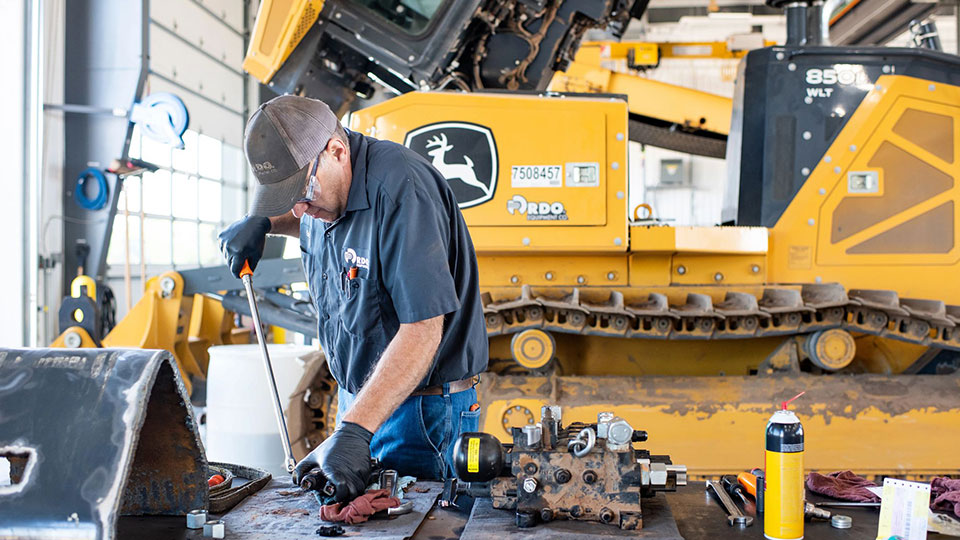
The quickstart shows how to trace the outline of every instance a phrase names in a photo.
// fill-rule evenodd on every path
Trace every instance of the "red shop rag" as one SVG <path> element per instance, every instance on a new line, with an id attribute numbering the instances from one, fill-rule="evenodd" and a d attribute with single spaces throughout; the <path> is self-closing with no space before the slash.
<path id="1" fill-rule="evenodd" d="M 932 479 L 931 484 L 931 502 L 930 507 L 934 510 L 952 512 L 960 519 L 960 479 L 954 479 L 943 477 L 937 477 Z"/>
<path id="2" fill-rule="evenodd" d="M 865 488 L 869 487 L 877 487 L 877 484 L 848 470 L 831 473 L 827 475 L 811 472 L 807 478 L 806 485 L 812 492 L 847 501 L 860 502 L 879 502 L 881 498 Z"/>
<path id="3" fill-rule="evenodd" d="M 399 506 L 401 501 L 397 498 L 388 496 L 389 491 L 384 489 L 370 490 L 347 504 L 339 503 L 328 504 L 321 507 L 320 516 L 322 520 L 329 522 L 341 522 L 349 524 L 358 524 L 366 521 L 376 512 Z"/>

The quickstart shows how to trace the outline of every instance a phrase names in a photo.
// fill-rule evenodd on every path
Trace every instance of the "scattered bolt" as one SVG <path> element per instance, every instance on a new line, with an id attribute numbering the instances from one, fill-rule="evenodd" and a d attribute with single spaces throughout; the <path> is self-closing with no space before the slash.
<path id="1" fill-rule="evenodd" d="M 528 493 L 532 493 L 537 490 L 538 485 L 537 481 L 533 478 L 526 478 L 524 481 L 522 486 L 524 491 Z"/>
<path id="2" fill-rule="evenodd" d="M 760 271 L 760 266 L 758 265 L 752 265 L 751 268 L 752 273 L 759 273 Z"/>
<path id="3" fill-rule="evenodd" d="M 719 282 L 723 280 L 724 277 L 722 273 L 721 272 L 717 272 L 714 276 L 715 281 Z"/>
<path id="4" fill-rule="evenodd" d="M 616 275 L 615 272 L 608 272 L 607 275 L 607 279 L 611 281 L 615 280 L 616 279 Z"/>
<path id="5" fill-rule="evenodd" d="M 554 474 L 554 478 L 556 482 L 560 484 L 564 484 L 570 481 L 572 476 L 569 470 L 565 469 L 558 469 Z"/>
<path id="6" fill-rule="evenodd" d="M 186 517 L 186 525 L 188 529 L 202 529 L 207 520 L 207 512 L 203 509 L 196 509 L 189 511 Z"/>
<path id="7" fill-rule="evenodd" d="M 225 538 L 225 523 L 221 520 L 209 520 L 204 523 L 203 528 L 203 536 L 206 537 L 221 539 Z"/>
<path id="8" fill-rule="evenodd" d="M 520 279 L 519 276 L 515 275 L 512 275 L 510 279 L 511 283 L 515 284 L 519 283 Z"/>
<path id="9" fill-rule="evenodd" d="M 523 468 L 524 472 L 530 475 L 536 474 L 538 470 L 537 464 L 533 462 L 529 462 L 525 464 Z"/>
<path id="10" fill-rule="evenodd" d="M 546 280 L 553 280 L 554 276 L 555 275 L 551 272 L 546 272 L 545 277 Z"/>
<path id="11" fill-rule="evenodd" d="M 586 279 L 583 275 L 581 275 L 577 277 L 577 282 L 578 284 L 582 284 L 585 283 Z"/>
<path id="12" fill-rule="evenodd" d="M 597 479 L 597 474 L 591 470 L 586 470 L 582 475 L 582 479 L 585 483 L 589 484 L 593 484 Z"/>
<path id="13" fill-rule="evenodd" d="M 685 266 L 681 265 L 679 266 L 678 266 L 676 270 L 679 275 L 684 275 L 686 272 L 686 270 Z"/>

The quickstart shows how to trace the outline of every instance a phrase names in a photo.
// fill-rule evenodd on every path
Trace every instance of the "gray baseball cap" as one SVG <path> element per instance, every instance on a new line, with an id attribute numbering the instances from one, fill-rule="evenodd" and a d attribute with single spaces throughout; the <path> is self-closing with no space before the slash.
<path id="1" fill-rule="evenodd" d="M 338 124 L 338 119 L 326 104 L 318 100 L 297 96 L 286 95 L 276 97 L 262 104 L 247 122 L 244 139 L 245 154 L 259 184 L 255 188 L 250 214 L 260 216 L 277 216 L 290 211 L 303 194 L 306 185 L 309 165 L 326 147 Z"/>

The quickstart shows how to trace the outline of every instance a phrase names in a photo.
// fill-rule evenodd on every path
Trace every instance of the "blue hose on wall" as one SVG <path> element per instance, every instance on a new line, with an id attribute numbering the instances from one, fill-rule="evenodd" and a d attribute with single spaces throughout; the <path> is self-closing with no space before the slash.
<path id="1" fill-rule="evenodd" d="M 109 188 L 104 173 L 95 167 L 89 167 L 79 174 L 76 181 L 75 198 L 78 205 L 87 210 L 100 210 L 106 205 Z M 86 183 L 91 179 L 95 180 L 97 184 L 97 195 L 93 198 L 88 198 L 85 192 Z"/>

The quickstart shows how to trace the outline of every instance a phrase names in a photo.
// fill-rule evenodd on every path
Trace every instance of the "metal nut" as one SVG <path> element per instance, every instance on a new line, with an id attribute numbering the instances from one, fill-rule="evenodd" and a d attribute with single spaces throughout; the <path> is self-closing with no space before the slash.
<path id="1" fill-rule="evenodd" d="M 620 418 L 616 418 L 610 423 L 607 436 L 608 442 L 617 445 L 629 445 L 631 442 L 634 430 L 628 422 Z"/>
<path id="2" fill-rule="evenodd" d="M 172 293 L 175 288 L 176 284 L 172 277 L 163 277 L 160 281 L 160 287 L 162 291 L 164 297 L 168 296 Z"/>
<path id="3" fill-rule="evenodd" d="M 615 517 L 613 512 L 608 508 L 602 508 L 599 517 L 603 523 L 610 523 Z"/>
<path id="4" fill-rule="evenodd" d="M 655 462 L 650 463 L 650 486 L 667 486 L 668 475 L 666 463 Z"/>
<path id="5" fill-rule="evenodd" d="M 852 518 L 844 515 L 834 514 L 831 518 L 831 526 L 835 528 L 842 529 L 847 529 L 852 527 Z"/>
<path id="6" fill-rule="evenodd" d="M 82 338 L 78 333 L 74 331 L 69 331 L 64 336 L 64 345 L 68 348 L 77 348 L 81 347 L 82 343 Z"/>
<path id="7" fill-rule="evenodd" d="M 186 517 L 186 527 L 189 529 L 202 529 L 207 520 L 207 512 L 203 509 L 194 509 L 189 512 Z"/>
<path id="8" fill-rule="evenodd" d="M 597 480 L 597 474 L 592 470 L 586 470 L 582 475 L 582 479 L 585 483 L 590 484 L 594 484 Z"/>
<path id="9" fill-rule="evenodd" d="M 523 490 L 527 493 L 531 493 L 535 492 L 538 486 L 536 479 L 532 478 L 526 478 L 522 485 Z"/>
<path id="10" fill-rule="evenodd" d="M 225 538 L 225 523 L 221 520 L 209 520 L 204 523 L 203 528 L 203 536 L 205 537 L 221 539 Z"/>
<path id="11" fill-rule="evenodd" d="M 555 481 L 559 484 L 564 484 L 570 481 L 572 476 L 569 470 L 565 469 L 558 469 L 554 474 Z"/>
<path id="12" fill-rule="evenodd" d="M 529 424 L 522 427 L 524 433 L 526 437 L 526 445 L 531 448 L 539 446 L 542 435 L 541 427 L 537 425 Z"/>

